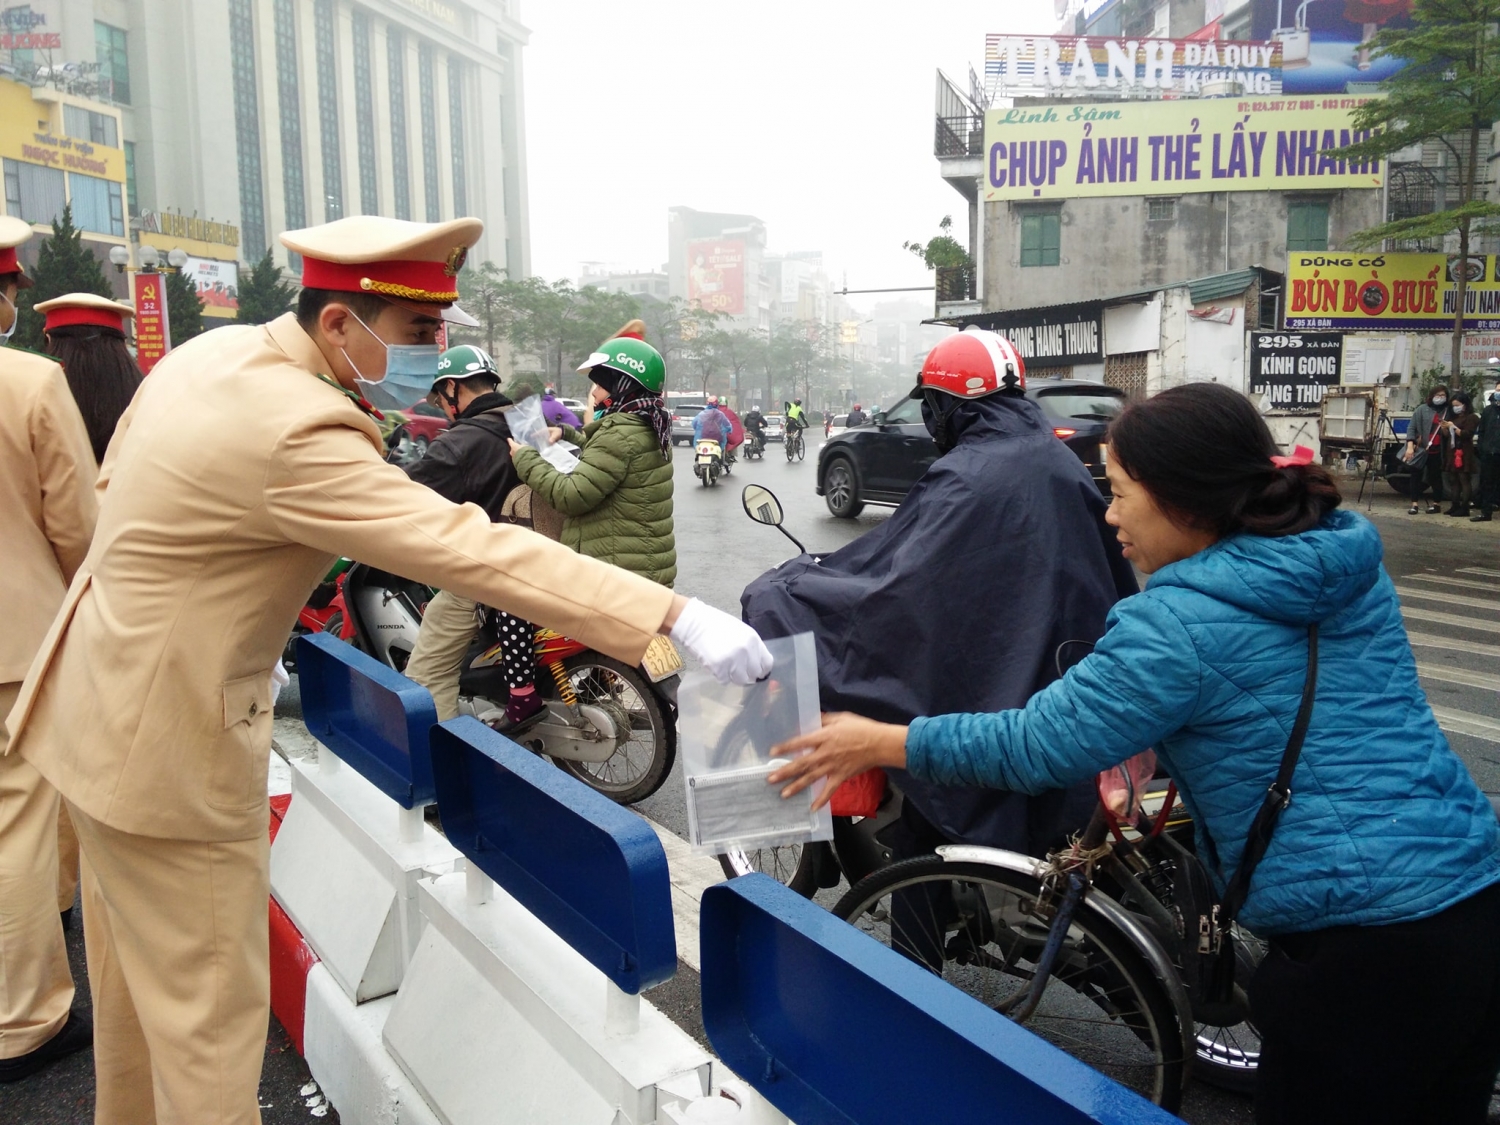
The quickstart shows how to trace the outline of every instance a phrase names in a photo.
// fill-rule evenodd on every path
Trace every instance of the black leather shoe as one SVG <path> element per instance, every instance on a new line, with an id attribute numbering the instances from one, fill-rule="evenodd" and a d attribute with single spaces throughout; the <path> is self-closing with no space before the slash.
<path id="1" fill-rule="evenodd" d="M 8 1059 L 0 1059 L 0 1083 L 14 1082 L 28 1077 L 67 1056 L 92 1046 L 92 1022 L 88 1015 L 75 1008 L 71 1011 L 63 1027 L 48 1041 L 27 1054 Z"/>
<path id="2" fill-rule="evenodd" d="M 1492 522 L 1492 513 L 1488 510 L 1484 510 L 1478 515 L 1474 515 L 1470 517 L 1470 522 Z"/>

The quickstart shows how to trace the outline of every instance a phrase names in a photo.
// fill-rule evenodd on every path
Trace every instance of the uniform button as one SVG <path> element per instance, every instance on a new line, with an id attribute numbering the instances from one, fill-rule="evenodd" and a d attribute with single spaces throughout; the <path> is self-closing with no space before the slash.
<path id="1" fill-rule="evenodd" d="M 249 708 L 249 716 L 254 717 L 259 711 L 258 703 L 252 702 Z"/>

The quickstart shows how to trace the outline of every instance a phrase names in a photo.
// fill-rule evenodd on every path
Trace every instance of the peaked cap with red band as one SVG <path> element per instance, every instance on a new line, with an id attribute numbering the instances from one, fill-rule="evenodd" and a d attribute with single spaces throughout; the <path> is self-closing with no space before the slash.
<path id="1" fill-rule="evenodd" d="M 303 256 L 303 287 L 344 292 L 365 292 L 405 302 L 450 306 L 458 299 L 456 279 L 470 249 L 484 232 L 481 219 L 462 218 L 440 223 L 420 223 L 375 216 L 353 216 L 319 226 L 283 233 L 279 239 L 285 247 Z"/>
<path id="2" fill-rule="evenodd" d="M 33 233 L 31 225 L 18 218 L 11 216 L 0 216 L 0 276 L 12 274 L 17 275 L 17 289 L 31 288 L 33 283 L 19 263 L 16 248 L 30 238 Z"/>
<path id="3" fill-rule="evenodd" d="M 133 308 L 126 304 L 88 293 L 71 293 L 36 304 L 35 310 L 45 315 L 45 331 L 68 326 L 96 326 L 108 328 L 124 333 L 124 318 L 135 316 Z"/>

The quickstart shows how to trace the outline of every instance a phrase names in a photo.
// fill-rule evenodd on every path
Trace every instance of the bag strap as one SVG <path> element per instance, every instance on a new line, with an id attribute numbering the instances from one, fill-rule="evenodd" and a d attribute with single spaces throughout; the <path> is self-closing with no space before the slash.
<path id="1" fill-rule="evenodd" d="M 1250 828 L 1241 861 L 1227 888 L 1219 910 L 1219 925 L 1226 931 L 1247 898 L 1254 871 L 1267 852 L 1279 815 L 1292 801 L 1291 780 L 1310 724 L 1316 691 L 1318 660 L 1318 625 L 1314 623 L 1308 627 L 1308 671 L 1299 710 L 1275 780 L 1270 786 Z"/>

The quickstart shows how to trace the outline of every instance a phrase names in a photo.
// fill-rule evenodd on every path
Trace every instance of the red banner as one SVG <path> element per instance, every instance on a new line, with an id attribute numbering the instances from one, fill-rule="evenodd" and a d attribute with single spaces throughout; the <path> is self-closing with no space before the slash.
<path id="1" fill-rule="evenodd" d="M 137 365 L 143 374 L 148 374 L 171 347 L 164 278 L 161 274 L 140 272 L 134 274 L 134 294 Z"/>

